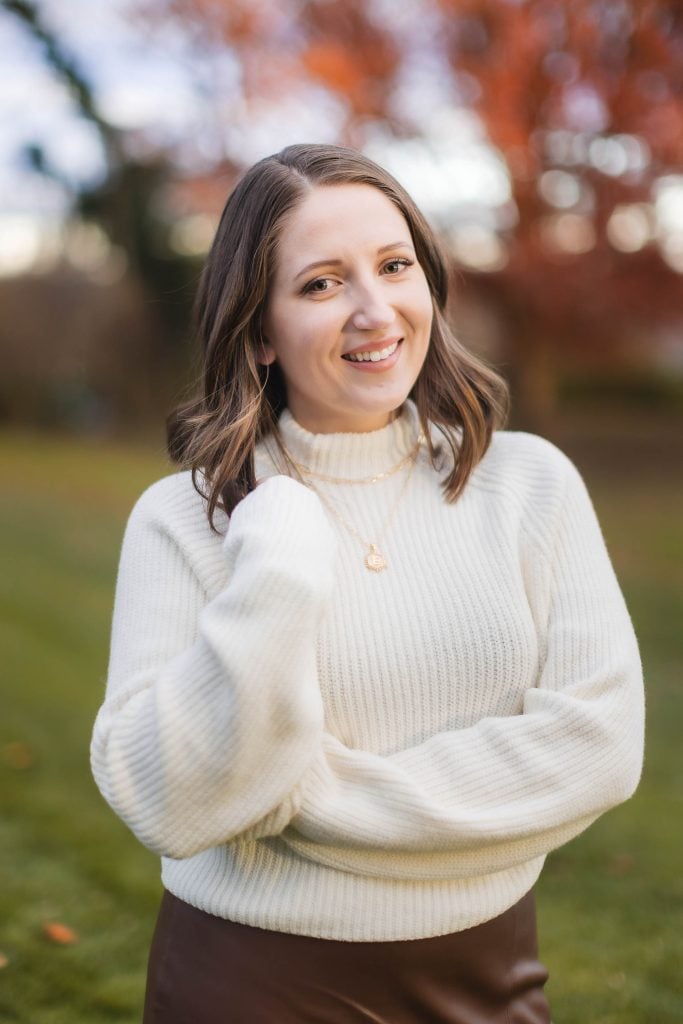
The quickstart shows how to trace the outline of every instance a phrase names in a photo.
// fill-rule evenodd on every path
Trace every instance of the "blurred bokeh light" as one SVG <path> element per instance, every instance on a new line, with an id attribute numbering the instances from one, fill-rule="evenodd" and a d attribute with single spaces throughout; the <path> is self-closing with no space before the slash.
<path id="1" fill-rule="evenodd" d="M 512 382 L 519 419 L 541 427 L 561 410 L 564 378 L 601 373 L 610 364 L 618 378 L 638 374 L 656 389 L 664 360 L 669 378 L 661 387 L 663 403 L 681 392 L 677 352 L 682 345 L 683 201 L 683 102 L 679 88 L 683 48 L 680 10 L 674 4 L 551 0 L 416 0 L 404 6 L 377 0 L 225 0 L 218 2 L 119 0 L 95 6 L 83 0 L 1 0 L 0 39 L 3 55 L 0 104 L 0 352 L 5 370 L 0 391 L 0 417 L 29 420 L 38 404 L 46 424 L 108 429 L 131 423 L 131 403 L 84 363 L 71 383 L 49 371 L 56 347 L 49 335 L 48 278 L 70 278 L 73 296 L 88 292 L 93 339 L 81 359 L 110 344 L 103 312 L 115 291 L 134 320 L 136 305 L 146 328 L 137 368 L 117 369 L 116 377 L 151 374 L 146 414 L 159 418 L 186 378 L 191 360 L 190 312 L 194 283 L 226 196 L 242 168 L 286 144 L 303 140 L 351 143 L 390 168 L 411 192 L 442 235 L 455 265 L 453 317 L 464 340 L 497 362 Z M 19 283 L 34 305 L 31 378 L 16 353 L 10 293 Z M 40 403 L 17 400 L 26 387 L 41 392 Z M 113 350 L 103 360 L 113 367 L 132 352 Z M 80 388 L 87 415 L 79 418 L 74 396 Z M 159 357 L 165 372 L 153 373 Z"/>

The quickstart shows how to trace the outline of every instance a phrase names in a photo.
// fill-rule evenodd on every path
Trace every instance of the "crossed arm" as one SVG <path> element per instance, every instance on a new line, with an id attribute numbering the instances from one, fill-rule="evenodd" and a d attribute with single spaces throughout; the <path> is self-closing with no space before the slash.
<path id="1" fill-rule="evenodd" d="M 209 603 L 178 539 L 158 517 L 141 507 L 128 526 L 119 574 L 107 695 L 95 725 L 92 748 L 93 773 L 104 796 L 145 845 L 169 857 L 186 857 L 241 836 L 254 839 L 276 836 L 305 857 L 355 873 L 410 879 L 438 879 L 494 872 L 543 854 L 569 840 L 609 807 L 628 797 L 637 784 L 642 758 L 642 686 L 636 641 L 588 498 L 576 471 L 568 475 L 567 490 L 552 540 L 553 575 L 542 672 L 536 687 L 527 691 L 521 716 L 483 719 L 467 729 L 439 733 L 418 746 L 385 757 L 348 747 L 325 730 L 315 664 L 315 636 L 333 585 L 334 537 L 315 496 L 294 481 L 279 476 L 265 482 L 235 509 L 223 547 L 229 580 Z"/>

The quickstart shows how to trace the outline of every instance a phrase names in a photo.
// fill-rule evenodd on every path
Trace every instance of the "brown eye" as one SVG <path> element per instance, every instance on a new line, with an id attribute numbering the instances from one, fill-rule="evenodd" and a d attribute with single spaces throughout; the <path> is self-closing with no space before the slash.
<path id="1" fill-rule="evenodd" d="M 329 279 L 319 278 L 306 285 L 304 289 L 304 293 L 315 292 L 324 292 L 328 290 L 329 283 Z"/>
<path id="2" fill-rule="evenodd" d="M 403 268 L 412 265 L 412 261 L 404 258 L 389 260 L 384 266 L 384 270 L 389 273 L 389 276 L 395 276 Z M 389 268 L 396 268 L 392 270 Z"/>

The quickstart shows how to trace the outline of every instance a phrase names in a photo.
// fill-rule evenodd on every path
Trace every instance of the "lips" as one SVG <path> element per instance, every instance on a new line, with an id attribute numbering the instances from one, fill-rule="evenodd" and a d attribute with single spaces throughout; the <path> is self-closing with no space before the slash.
<path id="1" fill-rule="evenodd" d="M 357 362 L 378 362 L 388 358 L 396 351 L 403 339 L 399 337 L 360 346 L 342 355 L 342 357 L 348 361 Z"/>

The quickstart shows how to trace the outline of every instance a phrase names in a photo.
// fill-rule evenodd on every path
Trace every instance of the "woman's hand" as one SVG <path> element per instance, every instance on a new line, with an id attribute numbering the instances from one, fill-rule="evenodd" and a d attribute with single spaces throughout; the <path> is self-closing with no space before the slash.
<path id="1" fill-rule="evenodd" d="M 207 532 L 205 508 L 180 475 L 163 480 L 142 497 L 129 521 L 119 569 L 106 700 L 98 715 L 92 741 L 92 769 L 103 796 L 144 844 L 167 857 L 185 858 L 226 842 L 268 817 L 271 829 L 280 832 L 296 813 L 295 791 L 321 741 L 324 715 L 316 668 L 315 641 L 334 583 L 337 539 L 317 498 L 310 490 L 285 475 L 266 478 L 234 508 L 224 539 Z"/>

